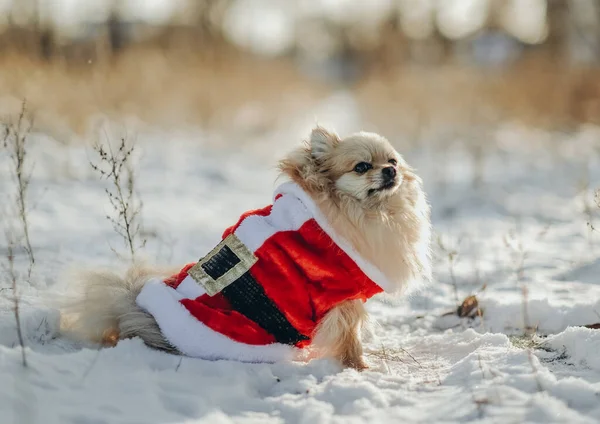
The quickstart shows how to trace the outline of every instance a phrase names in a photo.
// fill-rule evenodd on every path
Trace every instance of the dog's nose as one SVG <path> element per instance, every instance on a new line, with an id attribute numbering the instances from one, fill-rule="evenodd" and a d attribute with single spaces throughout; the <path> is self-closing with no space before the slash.
<path id="1" fill-rule="evenodd" d="M 396 177 L 397 172 L 394 166 L 389 166 L 382 169 L 382 171 L 383 177 L 387 180 L 391 180 Z"/>

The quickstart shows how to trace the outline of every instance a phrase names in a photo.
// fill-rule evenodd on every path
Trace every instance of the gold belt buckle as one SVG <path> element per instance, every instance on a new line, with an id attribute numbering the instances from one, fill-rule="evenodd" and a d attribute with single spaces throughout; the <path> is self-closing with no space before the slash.
<path id="1" fill-rule="evenodd" d="M 188 270 L 188 275 L 204 288 L 206 292 L 209 296 L 213 296 L 218 293 L 238 279 L 252 267 L 257 262 L 258 258 L 232 233 L 224 239 L 204 257 Z M 220 274 L 214 279 L 215 274 Z M 210 272 L 213 276 L 209 275 Z"/>

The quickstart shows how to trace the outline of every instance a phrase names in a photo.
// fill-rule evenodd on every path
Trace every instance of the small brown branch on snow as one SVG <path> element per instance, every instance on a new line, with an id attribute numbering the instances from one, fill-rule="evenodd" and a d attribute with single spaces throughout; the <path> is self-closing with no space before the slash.
<path id="1" fill-rule="evenodd" d="M 584 326 L 585 328 L 592 329 L 600 329 L 600 323 L 596 323 L 594 324 L 589 324 Z"/>
<path id="2" fill-rule="evenodd" d="M 592 329 L 599 329 L 600 331 L 600 322 L 592 324 L 584 325 L 585 328 Z M 595 310 L 593 310 L 594 314 L 599 318 L 600 318 L 600 313 L 599 313 Z"/>
<path id="3" fill-rule="evenodd" d="M 483 311 L 479 307 L 479 303 L 477 297 L 474 295 L 470 295 L 464 300 L 458 308 L 456 312 L 458 316 L 462 318 L 469 317 L 473 318 L 476 316 L 483 317 Z"/>

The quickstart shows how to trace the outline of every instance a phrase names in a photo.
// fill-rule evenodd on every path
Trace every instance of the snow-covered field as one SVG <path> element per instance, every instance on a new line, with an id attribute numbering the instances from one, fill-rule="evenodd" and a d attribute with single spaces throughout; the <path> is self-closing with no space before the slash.
<path id="1" fill-rule="evenodd" d="M 256 423 L 503 422 L 548 422 L 589 423 L 600 421 L 600 331 L 581 326 L 600 322 L 600 234 L 589 229 L 588 222 L 600 229 L 600 221 L 593 198 L 593 188 L 600 186 L 599 146 L 600 131 L 587 127 L 571 134 L 551 134 L 510 125 L 479 135 L 476 144 L 484 145 L 480 161 L 474 161 L 475 150 L 439 131 L 421 144 L 409 143 L 406 136 L 386 134 L 423 176 L 432 205 L 435 231 L 435 277 L 432 284 L 406 298 L 385 302 L 373 299 L 368 308 L 378 323 L 366 341 L 369 370 L 361 373 L 343 369 L 327 359 L 307 363 L 247 364 L 176 357 L 147 349 L 139 339 L 124 341 L 114 348 L 101 350 L 75 344 L 57 334 L 58 315 L 47 299 L 68 287 L 62 273 L 72 266 L 125 266 L 109 248 L 122 246 L 105 217 L 108 210 L 104 187 L 89 166 L 91 151 L 84 143 L 67 146 L 41 136 L 32 137 L 28 158 L 35 163 L 30 195 L 31 237 L 36 260 L 30 283 L 20 282 L 22 316 L 29 368 L 22 368 L 8 285 L 3 277 L 0 305 L 0 423 Z M 137 176 L 148 243 L 142 253 L 148 260 L 178 265 L 198 258 L 217 241 L 224 227 L 231 224 L 242 211 L 269 203 L 275 183 L 275 160 L 306 135 L 315 117 L 344 134 L 360 128 L 372 129 L 351 99 L 339 95 L 308 111 L 306 117 L 281 122 L 271 133 L 253 137 L 232 133 L 141 131 L 137 133 Z M 484 318 L 459 318 L 456 314 L 446 315 L 470 294 L 477 294 Z M 7 169 L 6 151 L 0 150 L 2 200 L 12 188 Z M 16 264 L 22 276 L 28 262 L 20 254 Z M 481 170 L 479 185 L 473 186 L 478 165 Z M 5 262 L 5 243 L 0 260 Z"/>

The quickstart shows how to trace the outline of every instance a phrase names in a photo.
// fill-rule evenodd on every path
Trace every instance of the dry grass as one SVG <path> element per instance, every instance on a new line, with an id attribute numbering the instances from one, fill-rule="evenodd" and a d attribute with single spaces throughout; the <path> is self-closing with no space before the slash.
<path id="1" fill-rule="evenodd" d="M 70 130 L 81 135 L 91 130 L 92 119 L 100 115 L 119 122 L 130 117 L 157 126 L 184 125 L 199 125 L 206 127 L 220 124 L 250 102 L 266 106 L 267 121 L 279 111 L 294 108 L 293 99 L 316 97 L 320 88 L 304 80 L 296 73 L 291 64 L 281 61 L 262 61 L 235 54 L 206 57 L 179 54 L 158 49 L 143 49 L 130 50 L 108 62 L 80 64 L 75 65 L 57 61 L 49 63 L 17 55 L 0 57 L 0 114 L 15 114 L 23 99 L 27 100 L 30 110 L 35 111 L 37 128 L 55 135 L 64 140 Z"/>
<path id="2" fill-rule="evenodd" d="M 594 69 L 575 69 L 540 58 L 515 65 L 515 66 L 502 72 L 455 65 L 428 68 L 420 67 L 406 67 L 393 73 L 372 74 L 357 87 L 357 93 L 371 122 L 393 134 L 401 127 L 417 137 L 429 128 L 443 128 L 449 131 L 460 131 L 465 128 L 483 128 L 496 125 L 507 120 L 515 120 L 538 127 L 554 129 L 566 129 L 582 122 L 600 123 L 600 74 Z"/>
<path id="3" fill-rule="evenodd" d="M 157 126 L 200 126 L 206 128 L 227 126 L 246 104 L 259 104 L 262 109 L 262 117 L 252 125 L 267 129 L 276 119 L 294 114 L 334 90 L 302 76 L 290 60 L 263 60 L 226 49 L 202 53 L 194 53 L 151 47 L 137 47 L 111 59 L 71 64 L 64 61 L 44 62 L 16 54 L 3 55 L 0 60 L 0 114 L 16 113 L 24 97 L 36 115 L 38 128 L 51 133 L 61 140 L 70 130 L 82 135 L 90 129 L 91 119 L 100 115 L 116 121 L 132 118 Z M 565 128 L 581 122 L 600 122 L 600 75 L 592 69 L 572 69 L 543 58 L 526 60 L 504 72 L 454 65 L 431 67 L 406 67 L 383 70 L 374 68 L 352 87 L 368 119 L 380 132 L 409 134 L 417 138 L 429 128 L 437 127 L 459 132 L 464 128 L 488 128 L 508 119 L 516 119 L 525 123 L 548 128 Z M 487 135 L 482 131 L 476 142 Z"/>

